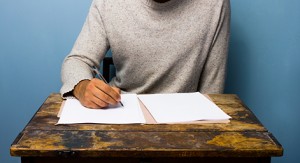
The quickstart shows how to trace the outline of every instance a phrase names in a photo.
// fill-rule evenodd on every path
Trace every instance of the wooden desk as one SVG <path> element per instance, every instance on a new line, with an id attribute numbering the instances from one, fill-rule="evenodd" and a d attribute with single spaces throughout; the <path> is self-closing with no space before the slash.
<path id="1" fill-rule="evenodd" d="M 169 162 L 167 161 L 178 162 L 225 162 L 236 163 L 271 162 L 271 156 L 283 156 L 283 148 L 276 139 L 259 121 L 255 116 L 242 102 L 236 95 L 221 94 L 209 95 L 212 100 L 222 109 L 233 118 L 229 124 L 187 124 L 161 125 L 141 125 L 137 124 L 123 125 L 87 124 L 61 125 L 54 126 L 58 120 L 57 116 L 62 100 L 59 94 L 51 94 L 12 144 L 10 149 L 11 155 L 21 157 L 22 163 L 44 162 L 42 163 L 53 162 L 57 163 L 64 162 L 87 162 L 89 163 L 102 161 L 107 162 Z"/>

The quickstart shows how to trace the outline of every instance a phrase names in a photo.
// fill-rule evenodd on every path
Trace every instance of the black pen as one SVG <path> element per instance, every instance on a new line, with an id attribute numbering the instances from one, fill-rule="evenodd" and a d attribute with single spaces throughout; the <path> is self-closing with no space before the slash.
<path id="1" fill-rule="evenodd" d="M 108 84 L 108 83 L 102 75 L 94 65 L 92 68 L 92 69 L 97 76 L 107 84 Z M 121 106 L 124 107 L 123 103 L 120 101 Z"/>

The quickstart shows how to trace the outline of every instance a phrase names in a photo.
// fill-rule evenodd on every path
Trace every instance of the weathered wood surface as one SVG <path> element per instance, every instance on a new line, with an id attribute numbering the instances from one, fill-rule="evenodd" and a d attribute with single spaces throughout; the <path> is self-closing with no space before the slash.
<path id="1" fill-rule="evenodd" d="M 10 150 L 12 156 L 31 157 L 39 156 L 48 157 L 63 155 L 75 155 L 79 157 L 178 157 L 264 157 L 281 156 L 283 153 L 283 149 L 277 141 L 258 120 L 255 116 L 242 102 L 236 95 L 231 95 L 217 94 L 209 96 L 219 107 L 232 117 L 230 123 L 226 124 L 176 124 L 168 125 L 164 124 L 152 125 L 145 125 L 135 124 L 125 125 L 91 124 L 55 125 L 58 121 L 57 114 L 61 105 L 62 100 L 59 94 L 51 94 L 17 138 L 12 145 Z"/>

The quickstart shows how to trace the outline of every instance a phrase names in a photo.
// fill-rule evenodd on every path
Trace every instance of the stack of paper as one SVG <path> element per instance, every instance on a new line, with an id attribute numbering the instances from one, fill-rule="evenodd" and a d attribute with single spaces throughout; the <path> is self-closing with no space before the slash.
<path id="1" fill-rule="evenodd" d="M 70 99 L 66 100 L 62 110 L 58 124 L 88 123 L 122 124 L 139 123 L 148 123 L 145 119 L 149 119 L 150 116 L 155 123 L 181 123 L 197 121 L 198 122 L 206 122 L 211 123 L 222 122 L 220 123 L 228 122 L 231 117 L 222 111 L 219 107 L 209 100 L 203 95 L 198 92 L 194 93 L 184 93 L 162 94 L 149 94 L 145 95 L 127 94 L 122 94 L 121 96 L 124 107 L 120 106 L 109 107 L 104 109 L 90 109 L 82 106 L 78 100 L 74 99 Z M 140 99 L 143 105 L 139 105 L 138 99 Z"/>
<path id="2" fill-rule="evenodd" d="M 197 92 L 198 93 L 187 93 L 165 94 L 158 94 L 142 95 L 138 95 L 138 97 L 143 103 L 157 122 L 160 123 L 168 123 L 185 122 L 202 120 L 217 121 L 228 120 L 230 117 L 219 108 L 219 107 L 209 100 L 203 95 Z"/>

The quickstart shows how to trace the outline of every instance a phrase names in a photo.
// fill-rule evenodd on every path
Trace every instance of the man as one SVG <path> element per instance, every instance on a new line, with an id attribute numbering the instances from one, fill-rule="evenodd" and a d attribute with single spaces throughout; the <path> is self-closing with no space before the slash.
<path id="1" fill-rule="evenodd" d="M 111 104 L 117 104 L 120 100 L 120 91 L 138 93 L 160 93 L 183 92 L 220 93 L 223 91 L 226 68 L 229 34 L 230 14 L 230 7 L 229 0 L 94 0 L 92 4 L 84 26 L 71 52 L 66 58 L 63 64 L 62 71 L 62 79 L 63 85 L 61 89 L 61 93 L 63 97 L 74 95 L 85 106 L 91 108 L 101 108 Z M 104 57 L 106 52 L 111 49 L 116 70 L 116 77 L 112 79 L 109 85 L 98 79 L 93 78 L 91 67 L 94 66 L 99 67 L 100 62 Z"/>

